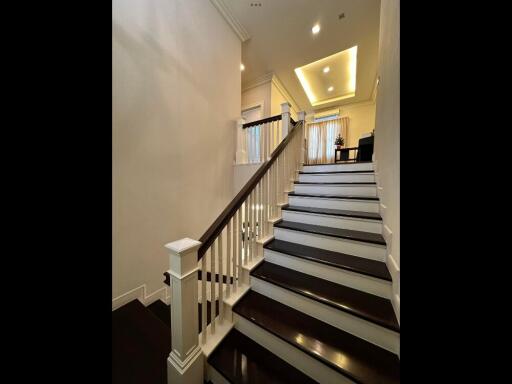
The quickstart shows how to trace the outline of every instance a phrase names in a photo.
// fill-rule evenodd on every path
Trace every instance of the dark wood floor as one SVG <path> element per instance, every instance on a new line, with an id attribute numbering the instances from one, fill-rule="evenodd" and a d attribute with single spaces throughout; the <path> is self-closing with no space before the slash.
<path id="1" fill-rule="evenodd" d="M 171 334 L 168 326 L 137 300 L 135 300 L 112 312 L 112 384 L 141 384 L 145 383 L 158 384 L 167 384 L 166 360 L 171 350 Z"/>
<path id="2" fill-rule="evenodd" d="M 167 384 L 167 358 L 171 350 L 171 327 L 170 306 L 159 300 L 146 307 L 139 300 L 135 300 L 112 312 L 112 384 Z M 211 308 L 211 303 L 207 301 L 207 323 L 210 324 Z M 199 324 L 201 324 L 201 306 L 199 302 L 198 306 L 199 316 Z M 219 314 L 218 299 L 216 305 L 216 313 Z"/>

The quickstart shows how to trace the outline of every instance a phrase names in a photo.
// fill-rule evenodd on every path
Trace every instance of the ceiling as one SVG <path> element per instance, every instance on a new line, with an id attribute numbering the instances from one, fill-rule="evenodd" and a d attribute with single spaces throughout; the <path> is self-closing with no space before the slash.
<path id="1" fill-rule="evenodd" d="M 245 66 L 242 76 L 242 87 L 273 71 L 301 109 L 309 112 L 335 106 L 371 100 L 377 74 L 377 65 L 380 0 L 223 0 L 232 13 L 249 34 L 250 38 L 242 43 L 242 62 Z M 356 90 L 354 96 L 339 99 L 313 106 L 302 86 L 294 70 L 350 48 L 357 46 Z M 346 95 L 349 81 L 344 76 L 348 69 L 337 66 L 339 70 L 331 71 L 322 78 L 323 72 L 310 73 L 310 80 L 317 100 L 326 100 Z M 317 35 L 312 34 L 311 29 L 315 24 L 319 24 L 321 29 Z M 333 86 L 332 95 L 328 94 L 329 80 Z M 261 6 L 251 6 L 251 3 L 261 3 Z M 345 17 L 338 18 L 343 12 Z"/>
<path id="2" fill-rule="evenodd" d="M 357 49 L 357 45 L 348 49 L 306 65 L 294 70 L 306 94 L 311 105 L 316 107 L 354 97 L 356 89 Z"/>

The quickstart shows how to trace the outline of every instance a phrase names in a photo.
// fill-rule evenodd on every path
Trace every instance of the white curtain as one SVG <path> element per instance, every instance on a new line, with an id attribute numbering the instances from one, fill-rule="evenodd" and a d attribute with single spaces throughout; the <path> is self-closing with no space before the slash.
<path id="1" fill-rule="evenodd" d="M 245 147 L 247 158 L 247 163 L 259 163 L 261 154 L 260 155 L 261 141 L 261 125 L 253 126 L 245 129 Z"/>
<path id="2" fill-rule="evenodd" d="M 307 124 L 307 164 L 315 164 L 334 163 L 334 158 L 335 140 L 338 134 L 341 134 L 345 142 L 344 148 L 347 146 L 347 135 L 349 119 L 348 117 L 345 117 Z"/>

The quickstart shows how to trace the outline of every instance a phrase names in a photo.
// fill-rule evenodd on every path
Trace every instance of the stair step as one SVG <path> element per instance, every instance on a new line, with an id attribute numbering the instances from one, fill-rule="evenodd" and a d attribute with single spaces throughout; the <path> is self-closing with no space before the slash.
<path id="1" fill-rule="evenodd" d="M 233 328 L 229 333 L 208 358 L 208 363 L 220 373 L 231 383 L 236 384 L 280 383 L 287 384 L 291 383 L 298 384 L 312 384 L 317 382 L 304 374 L 240 332 Z"/>
<path id="2" fill-rule="evenodd" d="M 294 184 L 298 184 L 299 185 L 303 184 L 308 185 L 372 185 L 376 186 L 376 182 L 311 182 L 299 181 L 295 181 Z"/>
<path id="3" fill-rule="evenodd" d="M 288 196 L 309 197 L 314 198 L 312 197 L 319 198 L 344 199 L 357 200 L 379 200 L 379 198 L 375 196 L 365 196 L 343 195 L 334 195 L 318 194 L 304 193 L 290 192 L 289 191 Z"/>
<path id="4" fill-rule="evenodd" d="M 131 383 L 146 383 L 167 384 L 167 358 L 171 350 L 171 333 L 167 326 L 160 320 L 138 300 L 134 300 L 112 312 L 112 384 Z"/>
<path id="5" fill-rule="evenodd" d="M 289 290 L 306 297 L 330 306 L 339 310 L 344 311 L 396 332 L 400 330 L 391 302 L 386 299 L 364 292 L 290 269 L 264 261 L 263 263 L 250 273 L 255 277 Z"/>
<path id="6" fill-rule="evenodd" d="M 309 260 L 358 273 L 388 281 L 393 281 L 385 263 L 360 257 L 299 244 L 275 239 L 265 245 L 264 248 L 277 252 Z"/>
<path id="7" fill-rule="evenodd" d="M 381 384 L 400 383 L 400 364 L 398 356 L 350 334 L 251 290 L 237 303 L 233 309 L 235 313 L 255 324 L 282 340 L 301 350 L 310 356 L 342 374 L 359 383 L 377 383 Z"/>
<path id="8" fill-rule="evenodd" d="M 312 213 L 319 214 L 336 216 L 340 216 L 358 218 L 374 220 L 382 221 L 382 218 L 379 213 L 344 210 L 327 208 L 308 207 L 304 206 L 297 206 L 289 205 L 282 208 L 283 210 Z"/>
<path id="9" fill-rule="evenodd" d="M 374 170 L 345 170 L 343 171 L 311 171 L 307 172 L 303 171 L 299 171 L 299 174 L 316 175 L 321 175 L 340 174 L 344 174 L 349 173 L 347 174 L 368 173 L 374 173 Z"/>
<path id="10" fill-rule="evenodd" d="M 386 245 L 386 242 L 381 234 L 359 231 L 337 228 L 294 222 L 286 221 L 282 220 L 274 225 L 274 228 L 280 228 L 293 230 L 328 236 L 375 244 Z"/>

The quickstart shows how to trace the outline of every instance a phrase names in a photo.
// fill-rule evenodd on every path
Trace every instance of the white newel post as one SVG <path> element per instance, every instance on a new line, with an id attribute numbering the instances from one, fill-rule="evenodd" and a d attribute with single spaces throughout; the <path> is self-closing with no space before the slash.
<path id="1" fill-rule="evenodd" d="M 281 119 L 282 134 L 282 139 L 284 140 L 288 134 L 289 133 L 290 123 L 290 105 L 287 101 L 281 104 L 282 120 Z"/>
<path id="2" fill-rule="evenodd" d="M 197 274 L 198 268 L 198 249 L 202 243 L 195 240 L 186 238 L 164 245 L 170 252 L 170 279 L 171 301 L 172 349 L 167 361 L 168 383 L 177 384 L 201 384 L 205 381 L 203 371 L 204 367 L 202 350 L 199 344 L 198 331 L 198 278 Z"/>
<path id="3" fill-rule="evenodd" d="M 237 136 L 236 159 L 235 158 L 236 164 L 240 164 L 248 162 L 246 160 L 247 154 L 245 150 L 243 124 L 245 124 L 245 119 L 241 118 L 237 120 L 237 129 L 236 127 Z"/>

